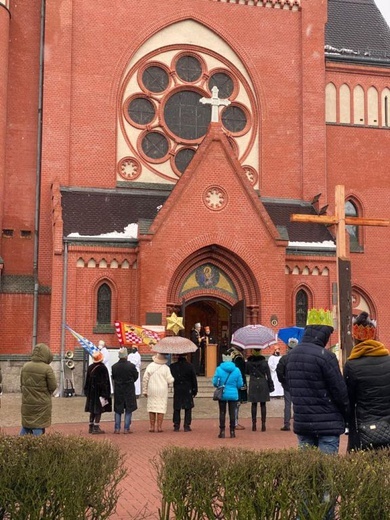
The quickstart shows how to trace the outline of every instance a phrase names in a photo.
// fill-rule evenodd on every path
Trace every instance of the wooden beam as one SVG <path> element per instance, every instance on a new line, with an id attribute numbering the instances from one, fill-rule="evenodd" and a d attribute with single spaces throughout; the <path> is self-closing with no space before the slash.
<path id="1" fill-rule="evenodd" d="M 338 224 L 338 220 L 336 216 L 326 215 L 322 216 L 316 215 L 296 214 L 292 214 L 290 220 L 293 222 L 310 223 L 325 224 L 334 225 Z M 385 227 L 390 225 L 390 219 L 370 219 L 359 217 L 345 217 L 345 225 L 353 225 L 376 226 Z"/>

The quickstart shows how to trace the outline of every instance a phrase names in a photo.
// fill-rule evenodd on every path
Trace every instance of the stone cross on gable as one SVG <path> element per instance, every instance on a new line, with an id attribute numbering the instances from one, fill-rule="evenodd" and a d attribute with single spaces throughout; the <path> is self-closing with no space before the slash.
<path id="1" fill-rule="evenodd" d="M 352 337 L 351 333 L 352 321 L 351 275 L 351 267 L 346 246 L 347 242 L 346 238 L 347 236 L 346 225 L 359 226 L 389 226 L 390 223 L 388 219 L 373 219 L 357 217 L 347 217 L 345 214 L 345 188 L 341 185 L 337 185 L 335 191 L 335 215 L 312 215 L 294 214 L 290 215 L 290 220 L 294 222 L 315 223 L 332 225 L 336 225 L 336 245 L 337 267 L 337 298 L 339 345 L 342 350 L 342 360 L 344 364 L 349 355 L 352 348 Z"/>
<path id="2" fill-rule="evenodd" d="M 218 96 L 219 90 L 217 86 L 212 87 L 212 97 L 208 98 L 202 97 L 199 101 L 203 104 L 210 104 L 212 108 L 211 122 L 219 122 L 219 106 L 228 106 L 231 102 L 227 99 L 220 99 Z"/>

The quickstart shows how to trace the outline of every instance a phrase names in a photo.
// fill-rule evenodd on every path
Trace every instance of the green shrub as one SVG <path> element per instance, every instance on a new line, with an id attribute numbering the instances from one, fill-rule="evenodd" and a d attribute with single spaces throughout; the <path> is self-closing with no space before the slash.
<path id="1" fill-rule="evenodd" d="M 74 520 L 83 519 L 100 520 L 107 519 L 115 510 L 119 495 L 118 485 L 126 474 L 123 458 L 118 448 L 106 441 L 98 442 L 81 437 L 56 435 L 14 437 L 0 435 L 0 518 L 10 520 Z"/>
<path id="2" fill-rule="evenodd" d="M 199 450 L 175 447 L 164 449 L 156 463 L 158 484 L 162 494 L 162 504 L 159 514 L 160 520 L 174 519 L 179 520 L 189 519 L 250 520 L 323 520 L 334 510 L 334 519 L 351 520 L 384 520 L 390 510 L 390 452 L 386 450 L 375 452 L 356 453 L 345 456 L 328 456 L 315 449 L 307 450 L 254 451 L 237 449 Z"/>

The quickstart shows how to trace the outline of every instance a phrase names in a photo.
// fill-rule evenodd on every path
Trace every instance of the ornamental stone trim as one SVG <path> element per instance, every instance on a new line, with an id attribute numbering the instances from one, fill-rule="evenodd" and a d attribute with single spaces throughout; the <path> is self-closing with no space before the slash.
<path id="1" fill-rule="evenodd" d="M 203 202 L 207 208 L 213 211 L 219 211 L 226 207 L 228 201 L 228 197 L 227 193 L 225 189 L 219 186 L 213 185 L 215 186 L 210 186 L 204 191 L 202 199 L 203 199 Z"/>

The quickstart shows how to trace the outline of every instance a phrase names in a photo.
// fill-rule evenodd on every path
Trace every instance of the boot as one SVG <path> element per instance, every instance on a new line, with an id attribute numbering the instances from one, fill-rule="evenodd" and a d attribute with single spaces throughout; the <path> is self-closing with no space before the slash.
<path id="1" fill-rule="evenodd" d="M 236 437 L 235 433 L 235 429 L 230 429 L 230 438 L 234 438 Z"/>
<path id="2" fill-rule="evenodd" d="M 266 431 L 266 405 L 265 403 L 261 403 L 261 416 L 262 426 L 261 431 L 264 432 Z"/>
<path id="3" fill-rule="evenodd" d="M 257 431 L 257 422 L 258 421 L 254 420 L 252 422 L 252 431 Z"/>
<path id="4" fill-rule="evenodd" d="M 89 429 L 88 433 L 91 434 L 93 433 L 93 423 L 89 423 Z"/>
<path id="5" fill-rule="evenodd" d="M 155 432 L 155 426 L 156 418 L 156 414 L 152 412 L 149 412 L 149 417 L 150 423 L 149 432 Z"/>
<path id="6" fill-rule="evenodd" d="M 157 431 L 159 432 L 163 432 L 162 425 L 164 417 L 164 414 L 160 413 L 158 413 L 157 416 Z"/>
<path id="7" fill-rule="evenodd" d="M 100 428 L 99 424 L 94 424 L 93 427 L 92 434 L 103 434 L 106 432 L 104 431 Z"/>
<path id="8" fill-rule="evenodd" d="M 225 429 L 220 429 L 220 434 L 219 432 L 218 438 L 225 438 Z"/>

